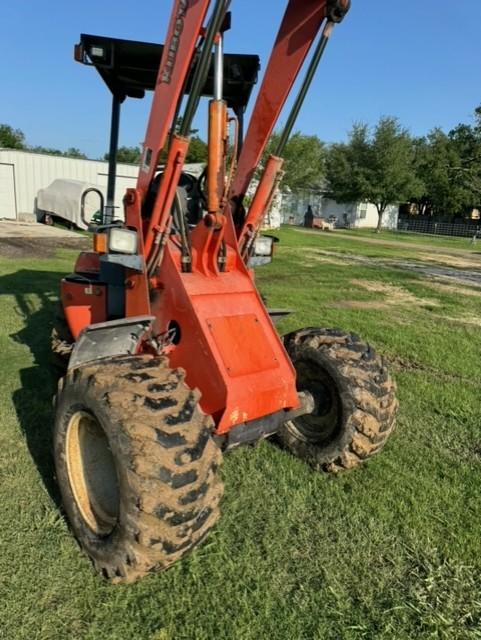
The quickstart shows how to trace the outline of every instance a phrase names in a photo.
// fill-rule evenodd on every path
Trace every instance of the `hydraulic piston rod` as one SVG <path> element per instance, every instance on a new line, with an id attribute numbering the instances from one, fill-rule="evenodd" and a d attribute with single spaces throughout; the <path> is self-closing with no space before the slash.
<path id="1" fill-rule="evenodd" d="M 218 0 L 214 8 L 205 36 L 192 85 L 182 121 L 179 135 L 188 136 L 191 128 L 193 118 L 196 112 L 199 102 L 202 89 L 205 83 L 211 61 L 212 49 L 216 36 L 220 30 L 230 4 L 230 0 Z"/>
<path id="2" fill-rule="evenodd" d="M 207 208 L 210 214 L 219 214 L 224 187 L 225 175 L 225 152 L 227 113 L 227 106 L 223 99 L 223 39 L 220 33 L 215 46 L 214 60 L 215 62 L 214 97 L 209 104 L 209 123 L 208 144 L 209 150 L 207 170 Z"/>

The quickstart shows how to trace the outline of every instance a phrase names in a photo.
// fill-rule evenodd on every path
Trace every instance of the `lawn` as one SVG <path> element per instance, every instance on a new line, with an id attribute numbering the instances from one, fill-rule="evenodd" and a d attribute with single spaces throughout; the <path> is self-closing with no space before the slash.
<path id="1" fill-rule="evenodd" d="M 50 331 L 59 278 L 70 270 L 75 253 L 64 248 L 51 256 L 0 258 L 0 640 L 210 640 L 214 638 L 241 640 L 481 639 L 481 289 L 420 274 L 402 266 L 401 257 L 423 264 L 432 253 L 431 238 L 416 241 L 420 248 L 387 245 L 382 234 L 373 244 L 338 233 L 305 233 L 282 229 L 275 262 L 258 270 L 258 284 L 272 306 L 296 309 L 282 324 L 283 333 L 301 326 L 334 326 L 358 333 L 387 357 L 398 386 L 400 409 L 397 429 L 382 453 L 358 470 L 335 478 L 316 473 L 269 442 L 226 455 L 222 469 L 226 490 L 220 522 L 203 546 L 167 572 L 128 586 L 111 586 L 95 575 L 87 558 L 80 551 L 61 513 L 50 451 L 53 389 L 48 367 Z M 449 261 L 451 242 L 436 241 L 435 248 L 446 253 L 436 259 Z M 465 261 L 481 271 L 481 256 L 472 251 Z"/>
<path id="2" fill-rule="evenodd" d="M 368 238 L 380 241 L 380 242 L 393 241 L 404 243 L 424 245 L 428 245 L 432 248 L 445 248 L 477 251 L 481 250 L 481 241 L 472 242 L 472 238 L 458 237 L 451 237 L 447 236 L 419 234 L 399 231 L 383 230 L 381 234 L 377 234 L 374 229 L 347 229 L 336 231 L 340 235 L 355 235 L 360 238 Z"/>

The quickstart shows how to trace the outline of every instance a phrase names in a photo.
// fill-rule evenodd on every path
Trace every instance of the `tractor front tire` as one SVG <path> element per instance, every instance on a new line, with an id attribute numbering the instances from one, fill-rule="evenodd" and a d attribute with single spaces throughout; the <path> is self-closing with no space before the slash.
<path id="1" fill-rule="evenodd" d="M 169 369 L 165 357 L 131 356 L 85 366 L 69 371 L 61 381 L 56 403 L 56 417 L 54 435 L 54 454 L 57 476 L 65 510 L 73 532 L 99 573 L 113 582 L 133 582 L 146 574 L 166 569 L 204 539 L 217 520 L 223 488 L 217 471 L 222 455 L 212 438 L 213 420 L 199 409 L 200 393 L 184 384 L 184 371 Z"/>
<path id="2" fill-rule="evenodd" d="M 397 405 L 395 386 L 382 360 L 369 345 L 361 341 L 357 336 L 333 329 L 308 328 L 287 335 L 284 339 L 285 347 L 297 371 L 297 390 L 307 390 L 312 394 L 315 402 L 315 412 L 294 419 L 284 424 L 279 433 L 280 440 L 287 449 L 319 470 L 335 473 L 355 467 L 381 450 L 394 428 Z"/>

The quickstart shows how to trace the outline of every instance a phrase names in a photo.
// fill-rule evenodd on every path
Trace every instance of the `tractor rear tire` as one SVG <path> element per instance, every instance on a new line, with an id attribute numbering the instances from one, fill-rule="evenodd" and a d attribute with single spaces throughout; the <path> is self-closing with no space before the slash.
<path id="1" fill-rule="evenodd" d="M 73 369 L 59 384 L 54 435 L 54 454 L 57 477 L 69 522 L 81 546 L 91 559 L 97 571 L 112 582 L 132 582 L 148 574 L 166 569 L 203 540 L 218 519 L 223 486 L 217 471 L 222 455 L 212 438 L 213 420 L 199 409 L 200 393 L 184 384 L 184 371 L 169 369 L 166 358 L 143 356 L 129 356 Z"/>
<path id="2" fill-rule="evenodd" d="M 51 335 L 51 363 L 54 370 L 58 377 L 64 376 L 67 370 L 68 364 L 74 345 L 74 340 L 67 323 L 61 303 L 57 303 L 53 327 Z"/>
<path id="3" fill-rule="evenodd" d="M 355 467 L 381 450 L 395 427 L 395 418 L 398 405 L 395 394 L 396 389 L 383 360 L 369 345 L 361 341 L 357 336 L 333 329 L 308 328 L 286 335 L 283 342 L 296 370 L 298 390 L 307 390 L 313 395 L 316 407 L 313 413 L 296 418 L 284 424 L 279 433 L 279 437 L 284 446 L 295 455 L 311 464 L 315 469 L 335 473 Z"/>

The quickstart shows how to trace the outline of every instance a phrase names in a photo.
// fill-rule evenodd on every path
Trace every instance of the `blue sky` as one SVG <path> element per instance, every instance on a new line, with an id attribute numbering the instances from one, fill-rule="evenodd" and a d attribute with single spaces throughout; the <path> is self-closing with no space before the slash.
<path id="1" fill-rule="evenodd" d="M 329 142 L 344 139 L 353 122 L 363 120 L 373 124 L 382 115 L 396 115 L 413 134 L 420 135 L 437 125 L 447 130 L 461 121 L 470 122 L 475 107 L 481 103 L 481 49 L 479 38 L 481 19 L 481 0 L 353 0 L 353 7 L 345 21 L 335 32 L 313 87 L 302 111 L 297 128 Z M 101 156 L 108 147 L 110 97 L 96 72 L 73 61 L 73 46 L 81 32 L 158 42 L 163 41 L 171 6 L 170 0 L 147 0 L 135 2 L 125 0 L 39 1 L 15 0 L 3 3 L 0 45 L 0 121 L 24 130 L 30 144 L 60 148 L 77 147 L 93 158 Z M 233 0 L 233 29 L 227 35 L 226 48 L 233 52 L 258 53 L 265 64 L 285 6 L 285 0 Z M 141 102 L 130 100 L 122 110 L 121 144 L 135 145 L 143 140 L 150 99 Z M 196 123 L 202 131 L 204 115 L 200 114 Z"/>

